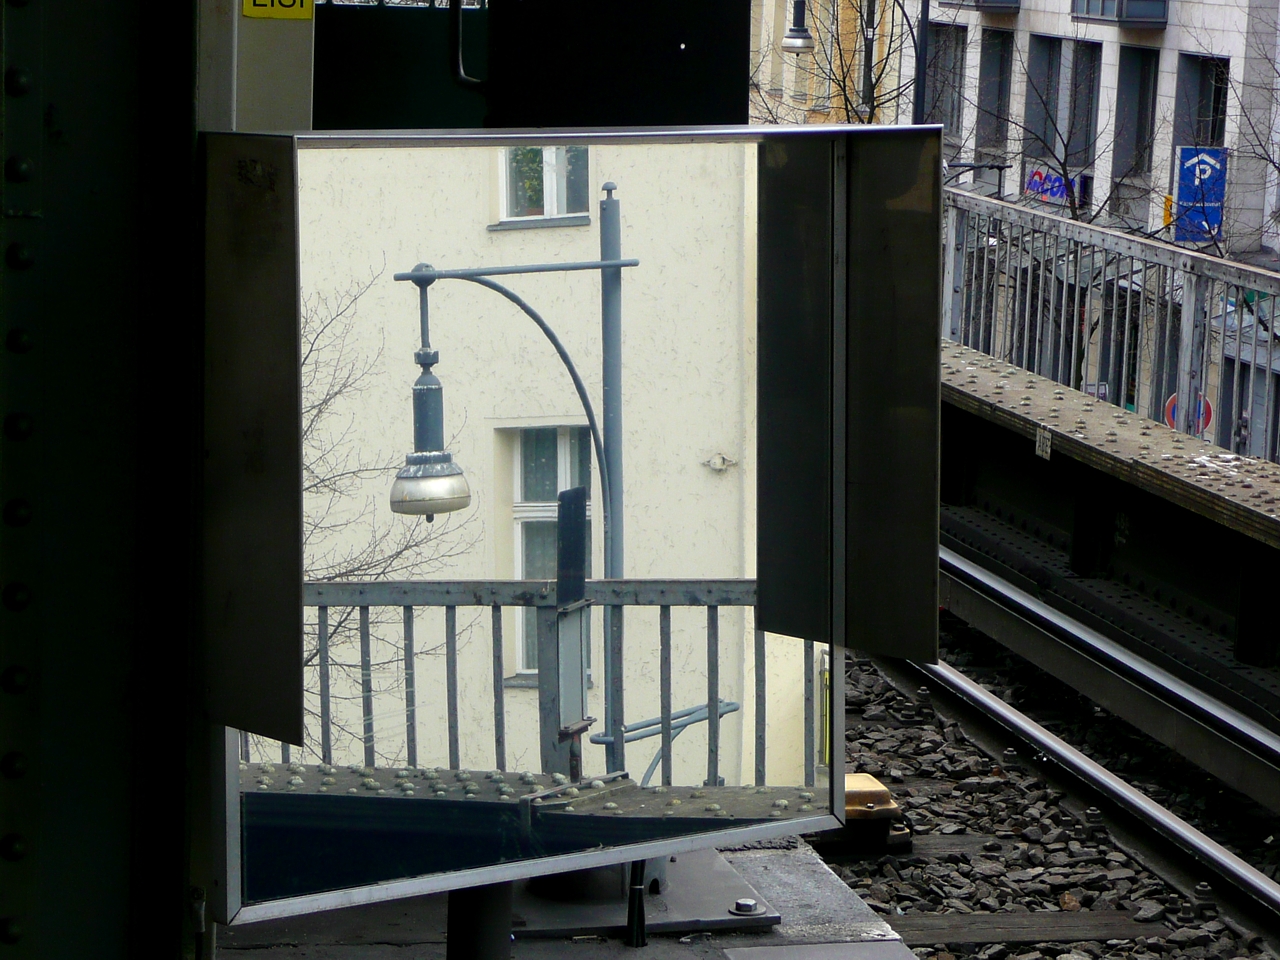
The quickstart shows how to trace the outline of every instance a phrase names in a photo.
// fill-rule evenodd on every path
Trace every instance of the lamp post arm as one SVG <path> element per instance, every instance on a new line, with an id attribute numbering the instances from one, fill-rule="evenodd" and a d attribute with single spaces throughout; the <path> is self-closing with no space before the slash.
<path id="1" fill-rule="evenodd" d="M 535 310 L 513 291 L 485 276 L 461 275 L 450 278 L 467 280 L 499 293 L 523 311 L 539 328 L 549 340 L 568 371 L 583 407 L 591 434 L 601 477 L 601 494 L 605 512 L 605 537 L 609 537 L 611 532 L 609 520 L 610 486 L 601 433 L 585 386 L 565 347 L 551 328 Z"/>

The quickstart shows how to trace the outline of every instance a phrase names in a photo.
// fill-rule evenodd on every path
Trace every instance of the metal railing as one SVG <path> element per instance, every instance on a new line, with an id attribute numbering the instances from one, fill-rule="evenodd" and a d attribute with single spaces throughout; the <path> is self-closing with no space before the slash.
<path id="1" fill-rule="evenodd" d="M 1211 441 L 1235 453 L 1277 461 L 1280 418 L 1280 352 L 1272 328 L 1280 274 L 949 188 L 945 192 L 945 239 L 942 336 L 1154 420 Z M 1197 397 L 1196 404 L 1179 404 L 1177 397 Z"/>
<path id="2" fill-rule="evenodd" d="M 358 733 L 366 767 L 377 765 L 373 645 L 375 630 L 383 636 L 399 622 L 398 653 L 404 716 L 404 742 L 408 767 L 418 766 L 418 662 L 421 652 L 414 611 L 442 607 L 448 763 L 451 769 L 460 768 L 464 731 L 459 712 L 459 646 L 458 607 L 490 609 L 494 768 L 507 770 L 506 689 L 502 609 L 535 607 L 537 634 L 557 630 L 556 582 L 543 580 L 494 581 L 316 582 L 304 584 L 304 606 L 314 610 L 314 646 L 307 662 L 306 690 L 318 703 L 318 714 L 308 726 L 308 751 L 330 765 L 334 756 L 333 666 L 332 641 L 338 628 L 358 633 L 361 728 Z M 624 724 L 590 738 L 596 743 L 610 743 L 618 735 L 626 743 L 658 735 L 661 744 L 645 775 L 646 782 L 660 762 L 662 784 L 672 783 L 672 744 L 680 732 L 695 722 L 707 724 L 707 784 L 720 783 L 720 717 L 740 709 L 740 704 L 720 697 L 720 609 L 725 607 L 754 608 L 757 587 L 754 580 L 592 580 L 586 582 L 586 599 L 613 611 L 614 635 L 605 638 L 615 663 L 624 663 L 622 622 L 626 607 L 658 607 L 658 636 L 645 637 L 632 630 L 628 640 L 633 652 L 640 645 L 655 642 L 658 650 L 660 715 Z M 706 698 L 690 707 L 672 709 L 672 607 L 700 607 L 706 610 Z M 765 632 L 755 629 L 752 650 L 754 669 L 754 783 L 766 784 L 767 678 Z M 814 642 L 803 640 L 804 698 L 804 775 L 806 785 L 814 785 L 816 773 Z M 624 717 L 624 685 L 617 675 L 605 684 L 604 697 L 612 700 L 616 718 Z M 290 762 L 289 745 L 279 744 L 283 761 Z M 620 746 L 612 755 L 623 757 Z"/>

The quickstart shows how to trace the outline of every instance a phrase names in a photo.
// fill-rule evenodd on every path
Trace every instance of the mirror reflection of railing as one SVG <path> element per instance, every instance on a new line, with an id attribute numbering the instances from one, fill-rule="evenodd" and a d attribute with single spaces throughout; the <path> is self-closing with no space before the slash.
<path id="1" fill-rule="evenodd" d="M 372 611 L 391 612 L 401 620 L 399 643 L 403 685 L 405 766 L 418 767 L 417 671 L 415 610 L 443 607 L 448 759 L 450 769 L 460 769 L 464 747 L 473 752 L 473 744 L 464 744 L 459 707 L 459 648 L 458 607 L 489 607 L 491 617 L 494 769 L 507 770 L 507 752 L 503 609 L 534 607 L 538 634 L 557 630 L 556 582 L 544 580 L 499 580 L 491 581 L 335 582 L 306 583 L 304 587 L 304 605 L 315 610 L 316 646 L 309 662 L 307 693 L 318 701 L 318 741 L 304 746 L 326 764 L 334 763 L 334 731 L 331 641 L 338 619 L 356 618 L 360 653 L 361 740 L 365 767 L 377 766 L 375 715 L 386 716 L 386 704 L 375 705 Z M 707 784 L 720 782 L 720 719 L 741 706 L 720 696 L 720 611 L 722 607 L 755 608 L 756 585 L 753 580 L 627 580 L 587 580 L 586 597 L 598 606 L 612 607 L 619 624 L 627 607 L 658 607 L 658 637 L 645 637 L 633 628 L 627 636 L 632 647 L 657 643 L 659 658 L 660 715 L 623 726 L 626 743 L 657 735 L 661 741 L 645 779 L 661 764 L 661 784 L 672 785 L 673 740 L 690 723 L 707 724 Z M 706 612 L 706 701 L 672 708 L 673 673 L 671 608 L 704 608 Z M 767 673 L 765 633 L 755 629 L 752 650 L 754 681 L 754 785 L 766 785 Z M 803 640 L 803 785 L 814 786 L 817 774 L 816 711 L 814 642 Z M 624 691 L 620 677 L 605 689 L 621 713 Z M 280 744 L 281 760 L 290 763 L 289 745 Z M 605 641 L 622 644 L 621 632 Z M 785 639 L 774 642 L 792 644 L 799 641 Z M 604 734 L 591 739 L 602 744 Z"/>

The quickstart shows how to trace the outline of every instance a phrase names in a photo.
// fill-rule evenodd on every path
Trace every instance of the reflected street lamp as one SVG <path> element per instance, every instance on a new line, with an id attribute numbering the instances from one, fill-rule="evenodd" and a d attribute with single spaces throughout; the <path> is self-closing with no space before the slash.
<path id="1" fill-rule="evenodd" d="M 431 277 L 419 281 L 421 347 L 415 353 L 415 360 L 423 370 L 413 386 L 414 451 L 406 456 L 406 464 L 397 474 L 390 493 L 391 511 L 401 514 L 425 516 L 430 523 L 437 514 L 465 509 L 471 502 L 469 486 L 462 470 L 445 448 L 442 385 L 431 369 L 439 360 L 438 352 L 430 347 L 429 326 L 428 286 L 435 280 Z M 421 263 L 414 271 L 431 268 Z"/>
<path id="2" fill-rule="evenodd" d="M 439 356 L 429 345 L 428 288 L 439 279 L 462 279 L 487 288 L 506 298 L 532 320 L 549 340 L 569 374 L 584 411 L 595 450 L 599 470 L 604 522 L 604 575 L 607 580 L 623 575 L 621 293 L 623 268 L 639 266 L 639 260 L 621 258 L 620 212 L 615 183 L 605 182 L 600 207 L 601 259 L 596 261 L 440 270 L 421 262 L 410 271 L 394 274 L 394 280 L 412 282 L 419 288 L 421 345 L 414 358 L 424 369 L 413 388 L 415 451 L 408 455 L 392 486 L 391 504 L 393 512 L 428 516 L 465 508 L 470 502 L 470 492 L 461 469 L 444 449 L 443 408 L 440 381 L 430 372 Z M 540 314 L 517 294 L 491 278 L 498 276 L 599 270 L 601 282 L 603 433 L 597 420 L 585 386 L 565 347 Z M 605 728 L 612 741 L 607 746 L 609 772 L 624 769 L 624 735 L 621 706 L 622 646 L 622 610 L 609 606 L 603 611 L 606 638 L 605 675 Z"/>
<path id="3" fill-rule="evenodd" d="M 794 0 L 792 24 L 781 41 L 781 49 L 785 52 L 798 54 L 813 51 L 815 47 L 815 42 L 805 23 L 805 0 Z"/>

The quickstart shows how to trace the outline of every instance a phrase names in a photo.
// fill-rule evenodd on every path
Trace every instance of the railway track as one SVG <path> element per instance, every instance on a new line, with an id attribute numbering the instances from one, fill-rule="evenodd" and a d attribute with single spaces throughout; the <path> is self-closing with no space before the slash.
<path id="1" fill-rule="evenodd" d="M 1084 942 L 1094 957 L 1153 951 L 1193 958 L 1274 953 L 1256 930 L 1280 931 L 1280 885 L 1263 871 L 954 667 L 863 661 L 850 677 L 849 766 L 886 777 L 911 809 L 932 811 L 926 824 L 915 823 L 917 866 L 940 876 L 962 863 L 965 878 L 982 875 L 1005 884 L 1008 893 L 971 901 L 937 896 L 885 903 L 877 865 L 836 863 L 836 869 L 896 926 L 918 954 L 966 944 L 983 960 L 1016 955 L 1016 944 L 1052 944 L 1048 957 L 1074 952 L 1068 941 Z M 1100 716 L 1115 714 L 1274 810 L 1280 797 L 1280 742 L 1265 710 L 1245 711 L 1212 695 L 1185 675 L 1144 659 L 1131 636 L 1117 639 L 1115 624 L 1081 623 L 1027 589 L 972 558 L 944 548 L 941 555 L 942 605 L 991 635 L 1009 650 L 1101 703 Z M 1018 743 L 1017 750 L 1073 784 L 1066 792 L 1047 788 L 1035 771 L 1023 774 L 1001 767 L 1002 750 L 988 735 L 987 760 L 949 757 L 936 766 L 912 764 L 921 748 L 937 764 L 937 750 L 969 740 L 941 709 L 926 723 L 934 703 L 911 704 L 910 692 L 922 683 L 970 717 L 965 726 L 996 724 L 997 738 Z M 859 693 L 857 670 L 875 670 L 880 703 Z M 1046 891 L 1071 895 L 1035 901 L 1046 889 L 1034 877 L 1045 862 L 1058 871 Z M 1013 913 L 1024 899 L 1008 877 L 1031 881 L 1030 913 Z M 991 812 L 1013 806 L 1022 812 L 1002 822 Z M 1081 876 L 1092 885 L 1062 890 Z M 1114 814 L 1130 828 L 1103 823 Z M 1066 795 L 1074 790 L 1092 799 L 1079 802 Z M 1089 873 L 1086 863 L 1116 868 Z M 898 767 L 904 742 L 910 761 Z M 1159 923 L 1138 933 L 1139 920 Z M 955 891 L 934 883 L 920 890 Z M 1004 766 L 1019 766 L 1010 750 Z M 1052 812 L 1038 823 L 1048 798 Z M 885 680 L 897 688 L 879 690 Z"/>
<path id="2" fill-rule="evenodd" d="M 849 670 L 848 755 L 851 769 L 873 773 L 889 784 L 910 818 L 915 842 L 912 852 L 846 859 L 830 858 L 833 867 L 919 954 L 998 960 L 1003 957 L 1130 957 L 1150 953 L 1182 958 L 1260 956 L 1269 952 L 1257 930 L 1276 930 L 1275 913 L 1239 909 L 1230 866 L 1218 876 L 1204 871 L 1197 831 L 1185 824 L 1178 834 L 1194 861 L 1189 872 L 1160 853 L 1161 841 L 1131 833 L 1111 814 L 1126 809 L 1109 796 L 1078 787 L 1098 766 L 1083 758 L 1072 767 L 1049 757 L 1048 749 L 1066 760 L 1073 751 L 974 684 L 947 667 L 928 671 L 902 663 L 859 660 Z M 1142 824 L 1177 821 L 1145 798 L 1131 798 Z M 1265 877 L 1252 877 L 1251 893 L 1266 896 L 1274 885 Z M 1018 753 L 1008 747 L 1013 730 L 1032 737 L 1018 741 Z M 913 692 L 923 680 L 933 691 L 926 699 Z M 1252 870 L 1236 863 L 1235 878 Z M 1037 757 L 1031 767 L 1019 758 Z"/>

